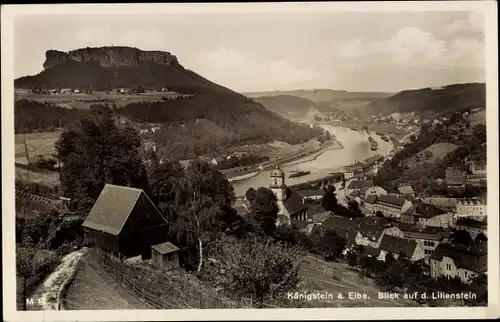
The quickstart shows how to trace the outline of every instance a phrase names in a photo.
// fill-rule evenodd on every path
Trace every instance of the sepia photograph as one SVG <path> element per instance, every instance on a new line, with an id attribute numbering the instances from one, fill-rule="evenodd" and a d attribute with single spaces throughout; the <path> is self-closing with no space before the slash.
<path id="1" fill-rule="evenodd" d="M 496 2 L 490 1 L 433 2 L 182 4 L 48 5 L 2 6 L 2 206 L 4 305 L 7 321 L 63 321 L 227 319 L 384 318 L 446 317 L 483 318 L 499 316 L 498 103 Z"/>

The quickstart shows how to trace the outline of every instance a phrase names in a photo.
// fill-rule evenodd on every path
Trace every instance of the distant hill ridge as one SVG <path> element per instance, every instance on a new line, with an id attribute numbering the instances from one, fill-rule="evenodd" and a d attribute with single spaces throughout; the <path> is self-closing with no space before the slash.
<path id="1" fill-rule="evenodd" d="M 426 88 L 414 90 L 405 90 L 390 97 L 377 100 L 359 108 L 360 112 L 368 114 L 389 114 L 397 112 L 402 113 L 415 111 L 416 112 L 430 111 L 431 112 L 438 112 L 450 109 L 453 110 L 460 109 L 486 107 L 486 87 L 484 83 L 468 83 L 466 84 L 455 84 L 432 88 Z"/>

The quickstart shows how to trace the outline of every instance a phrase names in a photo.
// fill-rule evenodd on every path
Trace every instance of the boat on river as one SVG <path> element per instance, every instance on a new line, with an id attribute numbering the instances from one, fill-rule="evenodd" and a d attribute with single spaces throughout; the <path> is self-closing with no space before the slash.
<path id="1" fill-rule="evenodd" d="M 299 177 L 307 175 L 311 173 L 311 171 L 295 171 L 289 175 L 289 178 L 292 178 Z"/>
<path id="2" fill-rule="evenodd" d="M 384 135 L 380 137 L 382 138 L 382 139 L 387 142 L 389 141 L 389 138 L 385 135 Z"/>

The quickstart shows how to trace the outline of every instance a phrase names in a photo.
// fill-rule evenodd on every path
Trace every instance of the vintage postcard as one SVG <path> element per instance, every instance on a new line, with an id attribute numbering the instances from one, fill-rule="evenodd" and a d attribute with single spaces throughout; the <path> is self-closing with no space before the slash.
<path id="1" fill-rule="evenodd" d="M 224 4 L 3 5 L 2 11 L 2 205 L 4 305 L 5 321 L 49 321 L 329 319 L 493 318 L 499 316 L 498 96 L 497 5 L 494 1 L 409 2 L 262 3 Z"/>

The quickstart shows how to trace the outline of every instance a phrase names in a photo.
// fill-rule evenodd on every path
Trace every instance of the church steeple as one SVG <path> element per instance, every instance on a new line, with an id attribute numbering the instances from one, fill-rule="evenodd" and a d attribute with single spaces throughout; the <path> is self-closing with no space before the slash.
<path id="1" fill-rule="evenodd" d="M 270 175 L 271 179 L 271 183 L 270 188 L 275 194 L 279 202 L 285 200 L 286 196 L 285 192 L 286 188 L 285 181 L 285 176 L 284 171 L 280 169 L 279 165 L 277 164 L 275 169 L 272 170 Z"/>

